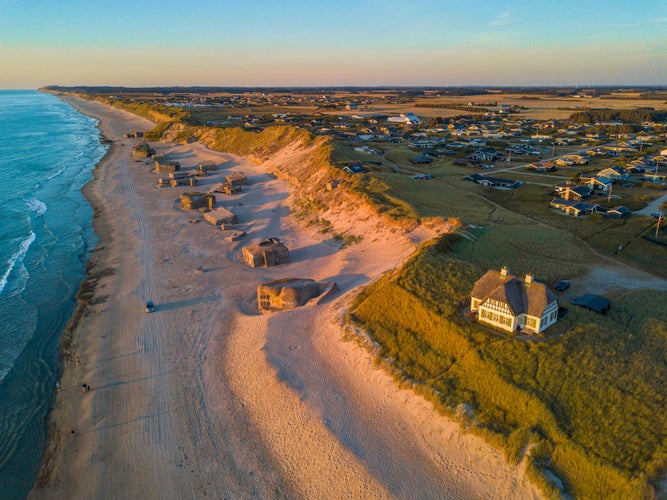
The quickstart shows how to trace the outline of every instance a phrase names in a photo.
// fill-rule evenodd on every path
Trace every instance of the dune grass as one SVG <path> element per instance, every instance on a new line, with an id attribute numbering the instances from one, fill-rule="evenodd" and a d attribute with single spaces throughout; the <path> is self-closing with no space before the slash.
<path id="1" fill-rule="evenodd" d="M 667 388 L 667 371 L 664 355 L 667 344 L 667 321 L 658 308 L 651 306 L 667 299 L 667 293 L 634 292 L 619 299 L 606 318 L 585 310 L 573 310 L 551 329 L 549 336 L 537 341 L 520 340 L 485 328 L 467 320 L 464 313 L 473 283 L 486 269 L 486 256 L 461 248 L 469 243 L 449 237 L 437 244 L 424 247 L 396 276 L 386 276 L 359 295 L 348 319 L 368 332 L 377 346 L 377 359 L 401 381 L 409 383 L 445 413 L 461 417 L 472 430 L 504 449 L 509 460 L 516 463 L 527 450 L 528 472 L 549 496 L 558 494 L 558 486 L 578 498 L 645 498 L 654 494 L 650 481 L 667 466 L 667 417 L 664 411 Z M 466 261 L 458 257 L 466 253 Z"/>

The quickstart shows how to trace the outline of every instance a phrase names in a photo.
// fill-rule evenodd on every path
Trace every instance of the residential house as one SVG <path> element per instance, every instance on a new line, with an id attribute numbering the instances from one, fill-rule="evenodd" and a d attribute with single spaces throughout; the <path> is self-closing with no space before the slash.
<path id="1" fill-rule="evenodd" d="M 611 166 L 613 167 L 606 168 L 602 170 L 597 173 L 597 177 L 605 177 L 614 180 L 623 180 L 629 178 L 629 176 L 626 172 L 624 167 L 618 166 Z"/>
<path id="2" fill-rule="evenodd" d="M 663 174 L 651 173 L 646 172 L 642 175 L 641 180 L 649 181 L 657 184 L 660 183 L 664 183 L 667 179 L 667 175 Z"/>
<path id="3" fill-rule="evenodd" d="M 411 143 L 409 147 L 416 148 L 432 148 L 436 145 L 435 141 L 426 139 L 420 139 L 422 140 L 417 140 Z"/>
<path id="4" fill-rule="evenodd" d="M 630 217 L 632 213 L 630 209 L 624 206 L 619 206 L 607 209 L 599 206 L 597 211 L 604 217 L 609 218 L 620 219 Z"/>
<path id="5" fill-rule="evenodd" d="M 578 186 L 568 186 L 558 191 L 557 193 L 562 199 L 569 200 L 580 201 L 591 196 L 592 191 L 589 187 L 584 185 Z"/>
<path id="6" fill-rule="evenodd" d="M 568 167 L 574 165 L 574 161 L 571 160 L 563 157 L 564 158 L 558 158 L 554 160 L 554 164 L 560 167 Z"/>
<path id="7" fill-rule="evenodd" d="M 509 179 L 491 177 L 485 176 L 478 174 L 474 174 L 463 177 L 464 180 L 473 182 L 480 185 L 484 187 L 490 187 L 498 189 L 515 189 L 524 184 L 521 181 Z"/>
<path id="8" fill-rule="evenodd" d="M 387 118 L 387 121 L 391 123 L 399 123 L 407 125 L 419 125 L 420 119 L 413 113 L 403 113 L 398 116 L 391 116 Z"/>
<path id="9" fill-rule="evenodd" d="M 530 333 L 540 333 L 557 321 L 558 317 L 558 301 L 555 295 L 545 284 L 535 280 L 531 274 L 527 274 L 523 280 L 508 273 L 507 267 L 503 267 L 500 271 L 490 270 L 475 283 L 471 295 L 471 312 L 476 312 L 478 321 L 501 329 L 510 332 L 518 330 L 526 331 Z"/>
<path id="10" fill-rule="evenodd" d="M 563 157 L 563 159 L 571 161 L 576 165 L 586 165 L 590 162 L 588 156 L 582 155 L 578 155 L 574 154 L 576 155 L 567 155 Z"/>
<path id="11" fill-rule="evenodd" d="M 626 173 L 630 175 L 635 174 L 642 174 L 644 173 L 646 169 L 642 166 L 634 165 L 635 166 L 631 166 L 626 169 Z"/>
<path id="12" fill-rule="evenodd" d="M 475 151 L 473 155 L 466 158 L 469 159 L 474 159 L 478 161 L 489 161 L 493 162 L 498 160 L 502 157 L 501 153 L 492 148 L 480 148 Z"/>
<path id="13" fill-rule="evenodd" d="M 564 181 L 559 183 L 554 186 L 554 193 L 559 194 L 568 188 L 571 188 L 577 186 L 577 184 L 571 181 Z"/>
<path id="14" fill-rule="evenodd" d="M 555 162 L 544 161 L 546 162 L 534 162 L 526 166 L 526 168 L 540 172 L 550 172 L 556 170 Z"/>
<path id="15" fill-rule="evenodd" d="M 549 205 L 553 208 L 559 209 L 569 215 L 577 217 L 588 215 L 597 211 L 599 207 L 597 204 L 558 198 L 554 198 Z"/>
<path id="16" fill-rule="evenodd" d="M 423 156 L 414 157 L 409 160 L 412 164 L 418 165 L 422 165 L 429 164 L 433 162 L 433 158 L 429 157 L 431 156 L 421 155 Z"/>
<path id="17" fill-rule="evenodd" d="M 581 175 L 580 178 L 581 182 L 587 185 L 594 190 L 599 190 L 604 192 L 608 192 L 613 184 L 613 180 L 606 177 L 599 177 L 596 175 Z"/>
<path id="18" fill-rule="evenodd" d="M 353 162 L 355 163 L 348 163 L 344 168 L 343 166 L 342 170 L 349 174 L 362 174 L 366 172 L 366 170 L 361 163 L 357 162 Z"/>

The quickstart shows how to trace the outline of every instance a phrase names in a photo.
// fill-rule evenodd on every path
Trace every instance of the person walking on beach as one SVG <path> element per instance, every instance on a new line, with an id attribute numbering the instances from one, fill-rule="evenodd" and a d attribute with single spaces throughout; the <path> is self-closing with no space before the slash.
<path id="1" fill-rule="evenodd" d="M 56 384 L 56 389 L 59 394 L 61 387 L 61 385 L 60 381 L 57 381 Z"/>
<path id="2" fill-rule="evenodd" d="M 70 435 L 73 437 L 77 436 L 76 435 L 76 433 L 73 427 L 73 426 L 70 425 L 69 429 L 70 431 Z"/>

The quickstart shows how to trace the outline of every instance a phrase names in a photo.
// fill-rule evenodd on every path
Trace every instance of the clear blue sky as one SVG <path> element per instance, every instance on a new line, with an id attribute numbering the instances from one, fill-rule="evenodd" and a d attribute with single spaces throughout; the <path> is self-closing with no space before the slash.
<path id="1" fill-rule="evenodd" d="M 98 0 L 0 0 L 0 88 L 36 88 L 43 85 L 245 85 L 249 86 L 310 85 L 587 85 L 597 84 L 667 85 L 667 0 L 551 0 L 511 0 L 503 2 L 475 0 L 331 0 L 163 1 L 114 2 Z"/>

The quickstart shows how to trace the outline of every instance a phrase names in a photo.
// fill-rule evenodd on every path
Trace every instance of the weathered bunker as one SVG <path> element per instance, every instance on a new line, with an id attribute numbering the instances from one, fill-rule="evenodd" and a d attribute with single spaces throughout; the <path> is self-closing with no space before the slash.
<path id="1" fill-rule="evenodd" d="M 252 267 L 269 267 L 290 262 L 288 248 L 277 238 L 269 238 L 258 243 L 243 247 L 242 252 L 244 261 Z"/>
<path id="2" fill-rule="evenodd" d="M 259 285 L 257 290 L 258 296 L 258 307 L 261 312 L 270 312 L 293 309 L 307 304 L 310 302 L 319 303 L 337 289 L 335 282 L 317 282 L 311 279 L 305 278 L 286 278 Z"/>

